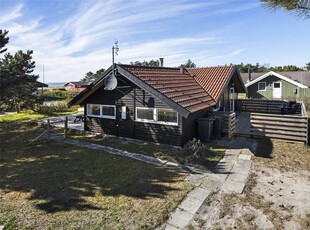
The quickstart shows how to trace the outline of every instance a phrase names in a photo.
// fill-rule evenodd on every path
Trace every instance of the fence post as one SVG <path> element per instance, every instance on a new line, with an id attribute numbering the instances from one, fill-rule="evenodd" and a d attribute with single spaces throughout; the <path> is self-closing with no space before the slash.
<path id="1" fill-rule="evenodd" d="M 64 137 L 66 138 L 67 137 L 68 125 L 68 116 L 65 117 L 64 131 Z"/>
<path id="2" fill-rule="evenodd" d="M 250 113 L 250 137 L 253 138 L 253 132 L 252 119 L 252 113 Z"/>
<path id="3" fill-rule="evenodd" d="M 47 130 L 48 138 L 48 142 L 50 139 L 50 119 L 47 119 Z"/>
<path id="4" fill-rule="evenodd" d="M 228 138 L 232 138 L 231 125 L 231 117 L 229 113 L 228 115 Z"/>

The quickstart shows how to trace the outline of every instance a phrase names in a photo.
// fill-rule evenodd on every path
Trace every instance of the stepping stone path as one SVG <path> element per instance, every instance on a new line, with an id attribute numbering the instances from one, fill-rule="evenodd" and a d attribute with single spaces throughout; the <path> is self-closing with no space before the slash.
<path id="1" fill-rule="evenodd" d="M 207 197 L 212 193 L 220 190 L 225 193 L 242 193 L 244 189 L 246 181 L 250 171 L 251 165 L 251 158 L 252 152 L 247 149 L 234 149 L 232 150 L 227 150 L 224 157 L 215 168 L 213 172 L 200 172 L 195 170 L 187 177 L 186 181 L 196 186 L 186 197 L 176 209 L 170 214 L 167 222 L 161 229 L 171 230 L 180 229 L 184 229 L 190 222 Z"/>

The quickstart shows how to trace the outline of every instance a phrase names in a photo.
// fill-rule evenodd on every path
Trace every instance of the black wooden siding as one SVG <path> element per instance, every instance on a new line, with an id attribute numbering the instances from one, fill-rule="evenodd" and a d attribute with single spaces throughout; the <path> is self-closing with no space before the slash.
<path id="1" fill-rule="evenodd" d="M 195 113 L 190 114 L 188 118 L 186 118 L 182 117 L 182 131 L 183 137 L 182 142 L 185 143 L 191 140 L 195 137 L 196 138 L 198 138 L 198 126 L 197 119 L 202 117 L 206 117 L 208 109 L 204 109 L 206 110 L 199 111 Z"/>
<path id="2" fill-rule="evenodd" d="M 85 124 L 85 129 L 89 131 L 138 139 L 174 145 L 182 145 L 183 143 L 181 128 L 182 120 L 181 116 L 179 114 L 179 126 L 156 124 L 135 121 L 135 107 L 167 108 L 170 109 L 170 107 L 143 90 L 134 85 L 123 77 L 118 77 L 119 81 L 118 82 L 119 89 L 111 91 L 105 91 L 102 87 L 85 100 L 85 111 L 86 109 L 86 104 L 95 104 L 116 105 L 116 120 L 103 118 L 87 117 Z M 121 119 L 121 106 L 126 106 L 127 111 L 126 120 Z"/>

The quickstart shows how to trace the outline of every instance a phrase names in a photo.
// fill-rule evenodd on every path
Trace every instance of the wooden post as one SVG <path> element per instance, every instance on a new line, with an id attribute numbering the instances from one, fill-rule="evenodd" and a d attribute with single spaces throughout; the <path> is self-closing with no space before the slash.
<path id="1" fill-rule="evenodd" d="M 228 115 L 228 138 L 232 138 L 231 127 L 231 117 L 229 113 Z"/>
<path id="2" fill-rule="evenodd" d="M 64 137 L 66 138 L 67 137 L 68 125 L 68 116 L 65 117 L 64 130 Z"/>
<path id="3" fill-rule="evenodd" d="M 50 119 L 47 119 L 47 130 L 48 138 L 48 142 L 50 139 Z"/>

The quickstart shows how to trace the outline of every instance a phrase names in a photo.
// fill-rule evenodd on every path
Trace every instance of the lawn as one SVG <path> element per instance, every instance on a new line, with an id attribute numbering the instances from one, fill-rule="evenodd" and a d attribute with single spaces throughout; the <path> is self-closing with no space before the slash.
<path id="1" fill-rule="evenodd" d="M 30 115 L 20 115 L 1 116 L 0 119 L 0 207 L 0 225 L 5 225 L 7 229 L 71 229 L 75 228 L 86 229 L 138 229 L 155 228 L 165 221 L 169 212 L 175 208 L 191 188 L 184 180 L 186 174 L 170 170 L 123 157 L 108 154 L 101 151 L 76 147 L 53 141 L 49 142 L 42 140 L 34 146 L 27 146 L 43 129 L 33 120 L 46 116 L 34 114 Z"/>
<path id="2" fill-rule="evenodd" d="M 211 145 L 203 144 L 196 140 L 191 141 L 186 145 L 182 148 L 168 145 L 158 144 L 152 142 L 127 139 L 110 136 L 103 136 L 96 137 L 92 134 L 84 134 L 79 131 L 74 130 L 69 133 L 69 137 L 74 139 L 93 143 L 128 151 L 158 158 L 162 160 L 166 160 L 171 162 L 189 165 L 194 166 L 200 168 L 206 168 L 212 170 L 222 158 L 224 156 L 226 149 L 224 148 Z"/>

